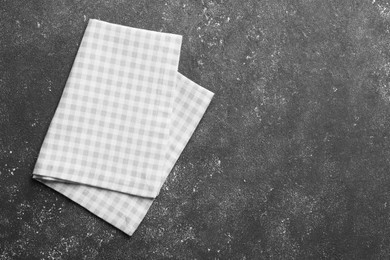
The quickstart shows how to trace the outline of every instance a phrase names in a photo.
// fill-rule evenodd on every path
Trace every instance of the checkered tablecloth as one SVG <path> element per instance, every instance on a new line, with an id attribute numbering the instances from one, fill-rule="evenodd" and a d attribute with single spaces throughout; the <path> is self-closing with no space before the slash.
<path id="1" fill-rule="evenodd" d="M 203 115 L 214 94 L 186 78 L 177 71 L 182 37 L 177 35 L 151 31 L 116 25 L 96 20 L 90 20 L 87 27 L 59 104 L 41 148 L 33 174 L 34 178 L 63 194 L 131 236 L 142 220 Z"/>

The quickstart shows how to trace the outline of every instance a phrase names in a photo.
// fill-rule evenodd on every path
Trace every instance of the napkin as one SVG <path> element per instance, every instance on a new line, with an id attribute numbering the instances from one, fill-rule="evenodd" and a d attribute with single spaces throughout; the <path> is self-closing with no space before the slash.
<path id="1" fill-rule="evenodd" d="M 61 193 L 127 234 L 132 235 L 139 225 L 158 194 L 166 178 L 189 140 L 211 101 L 213 93 L 198 85 L 179 73 L 178 68 L 182 36 L 133 28 L 90 19 L 61 98 L 42 145 L 33 173 L 33 178 Z"/>

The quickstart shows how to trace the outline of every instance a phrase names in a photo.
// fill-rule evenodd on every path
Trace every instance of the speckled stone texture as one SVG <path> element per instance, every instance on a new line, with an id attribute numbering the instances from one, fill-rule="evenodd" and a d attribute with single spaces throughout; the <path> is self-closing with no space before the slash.
<path id="1" fill-rule="evenodd" d="M 132 1 L 74 0 L 44 1 L 0 0 L 0 259 L 261 259 L 390 259 L 390 0 L 242 0 L 231 1 L 149 0 Z M 204 118 L 167 180 L 160 195 L 135 234 L 130 238 L 61 195 L 31 179 L 31 173 L 46 131 L 60 97 L 89 17 L 130 26 L 184 35 L 179 71 L 216 94 Z"/>

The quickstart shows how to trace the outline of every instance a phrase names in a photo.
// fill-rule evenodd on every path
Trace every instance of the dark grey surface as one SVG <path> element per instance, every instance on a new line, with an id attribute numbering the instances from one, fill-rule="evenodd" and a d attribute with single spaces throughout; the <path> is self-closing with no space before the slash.
<path id="1" fill-rule="evenodd" d="M 128 1 L 78 0 L 42 1 L 0 0 L 0 259 L 195 259 L 390 259 L 390 31 L 390 5 L 387 1 L 371 0 L 278 0 L 196 1 L 182 0 Z M 216 94 L 206 114 L 168 179 L 161 194 L 134 235 L 130 238 L 61 195 L 32 180 L 31 174 L 39 149 L 66 80 L 89 17 L 130 26 L 184 35 L 179 71 Z"/>

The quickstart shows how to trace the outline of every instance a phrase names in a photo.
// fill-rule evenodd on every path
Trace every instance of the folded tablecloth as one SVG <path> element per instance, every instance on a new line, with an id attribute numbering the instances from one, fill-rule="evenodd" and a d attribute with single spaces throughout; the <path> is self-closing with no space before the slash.
<path id="1" fill-rule="evenodd" d="M 179 73 L 178 68 L 182 36 L 133 28 L 90 19 L 61 98 L 41 148 L 33 173 L 33 178 L 58 191 L 129 235 L 135 231 L 144 217 L 168 175 L 190 138 L 212 99 L 213 93 L 199 86 Z"/>

